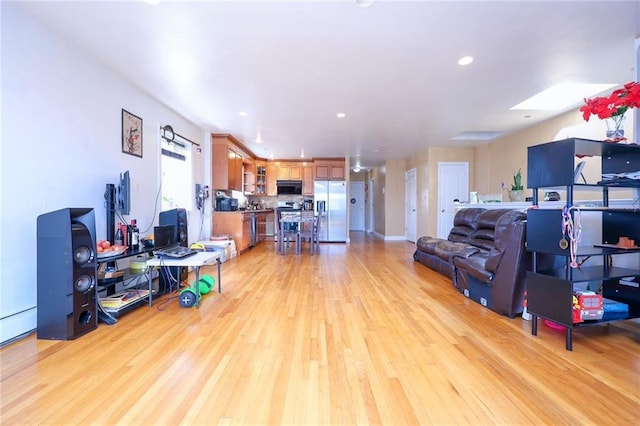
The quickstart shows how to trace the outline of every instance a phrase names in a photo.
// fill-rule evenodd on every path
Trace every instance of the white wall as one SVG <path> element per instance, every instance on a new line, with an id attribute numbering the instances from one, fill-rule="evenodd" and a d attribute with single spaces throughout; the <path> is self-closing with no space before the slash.
<path id="1" fill-rule="evenodd" d="M 117 183 L 121 171 L 130 170 L 132 187 L 130 219 L 137 219 L 141 231 L 157 223 L 156 196 L 159 185 L 159 125 L 170 124 L 179 133 L 203 146 L 203 154 L 194 154 L 195 182 L 210 184 L 209 142 L 206 132 L 186 120 L 96 62 L 92 58 L 23 13 L 17 4 L 1 2 L 2 123 L 0 159 L 0 343 L 36 328 L 36 218 L 42 213 L 68 207 L 91 207 L 95 209 L 97 238 L 106 238 L 106 212 L 104 206 L 104 192 L 107 183 Z M 143 159 L 121 153 L 121 111 L 122 107 L 143 119 Z M 194 241 L 200 230 L 201 216 L 195 209 L 189 213 L 189 241 Z M 209 236 L 209 220 L 205 218 L 204 235 Z"/>

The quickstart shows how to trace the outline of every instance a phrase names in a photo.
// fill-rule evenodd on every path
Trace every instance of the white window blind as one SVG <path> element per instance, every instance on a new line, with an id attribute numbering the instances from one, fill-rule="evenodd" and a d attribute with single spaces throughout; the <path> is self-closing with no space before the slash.
<path id="1" fill-rule="evenodd" d="M 192 206 L 192 200 L 194 199 L 192 177 L 192 148 L 191 144 L 185 144 L 177 142 L 169 142 L 161 137 L 161 164 L 162 198 L 162 211 L 177 208 L 183 208 L 190 210 Z"/>

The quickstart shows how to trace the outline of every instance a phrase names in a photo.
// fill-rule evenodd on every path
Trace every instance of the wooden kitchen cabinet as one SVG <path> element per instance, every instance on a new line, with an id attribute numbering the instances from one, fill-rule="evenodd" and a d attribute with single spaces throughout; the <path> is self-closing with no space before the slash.
<path id="1" fill-rule="evenodd" d="M 278 165 L 277 180 L 302 180 L 302 165 L 298 162 L 286 162 L 280 161 Z"/>
<path id="2" fill-rule="evenodd" d="M 233 190 L 242 191 L 243 174 L 243 157 L 239 150 L 235 145 L 235 139 L 230 135 L 214 135 L 212 137 L 212 187 L 216 190 Z"/>
<path id="3" fill-rule="evenodd" d="M 267 165 L 266 178 L 267 185 L 266 186 L 267 196 L 277 196 L 277 187 L 276 183 L 278 172 L 278 164 L 269 162 Z"/>
<path id="4" fill-rule="evenodd" d="M 266 162 L 262 161 L 256 161 L 255 166 L 255 177 L 256 181 L 255 194 L 258 195 L 267 195 L 267 166 Z"/>
<path id="5" fill-rule="evenodd" d="M 246 214 L 243 212 L 214 212 L 212 215 L 212 235 L 231 235 L 235 243 L 238 253 L 241 253 L 249 249 L 250 243 L 251 233 L 250 214 Z"/>
<path id="6" fill-rule="evenodd" d="M 345 180 L 345 160 L 314 160 L 314 165 L 315 173 L 314 178 L 317 180 Z"/>
<path id="7" fill-rule="evenodd" d="M 242 191 L 242 180 L 243 182 L 242 173 L 242 156 L 233 149 L 230 148 L 228 149 L 229 167 L 228 177 L 229 181 L 229 189 L 235 190 Z"/>
<path id="8" fill-rule="evenodd" d="M 243 190 L 245 194 L 256 194 L 256 169 L 255 165 L 251 160 L 247 159 L 243 159 L 243 174 L 244 178 L 243 183 Z"/>
<path id="9" fill-rule="evenodd" d="M 257 213 L 257 243 L 265 242 L 267 231 L 267 223 L 270 216 L 274 213 L 263 211 Z"/>
<path id="10" fill-rule="evenodd" d="M 302 195 L 314 195 L 314 174 L 313 165 L 307 164 L 302 166 Z"/>
<path id="11" fill-rule="evenodd" d="M 293 180 L 301 180 L 302 178 L 302 166 L 299 164 L 294 164 L 290 165 L 290 179 Z"/>
<path id="12" fill-rule="evenodd" d="M 251 224 L 252 216 L 256 213 L 242 213 L 242 236 L 241 247 L 240 251 L 243 252 L 249 249 L 251 245 Z"/>

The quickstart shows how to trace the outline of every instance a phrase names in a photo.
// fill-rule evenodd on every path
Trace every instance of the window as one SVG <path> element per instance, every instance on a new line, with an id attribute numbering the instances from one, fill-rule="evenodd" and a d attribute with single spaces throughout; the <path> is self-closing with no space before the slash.
<path id="1" fill-rule="evenodd" d="M 169 142 L 161 137 L 161 161 L 162 211 L 169 210 L 175 208 L 184 208 L 191 211 L 193 197 L 192 160 L 191 145 L 178 142 Z"/>

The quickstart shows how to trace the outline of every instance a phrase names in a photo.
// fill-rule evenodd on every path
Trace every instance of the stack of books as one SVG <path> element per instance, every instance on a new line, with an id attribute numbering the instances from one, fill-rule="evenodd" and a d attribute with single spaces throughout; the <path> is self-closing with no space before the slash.
<path id="1" fill-rule="evenodd" d="M 100 298 L 100 305 L 108 312 L 116 312 L 147 297 L 149 293 L 149 289 L 134 289 L 130 290 L 125 290 L 109 296 Z"/>

